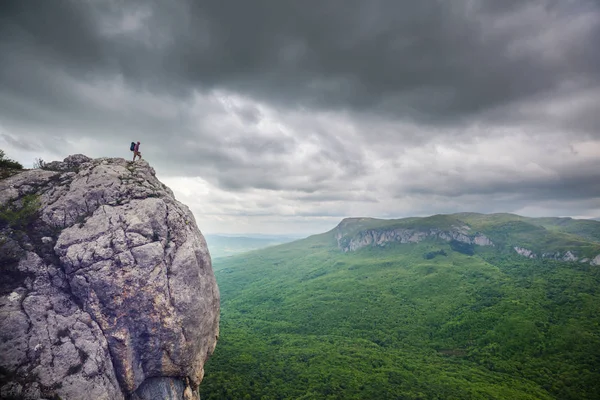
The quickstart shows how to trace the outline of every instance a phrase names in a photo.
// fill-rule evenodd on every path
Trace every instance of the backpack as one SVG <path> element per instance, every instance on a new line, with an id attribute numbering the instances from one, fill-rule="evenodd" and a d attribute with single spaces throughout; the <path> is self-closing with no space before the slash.
<path id="1" fill-rule="evenodd" d="M 130 149 L 130 151 L 134 151 L 135 149 L 136 142 L 135 144 L 135 142 L 131 142 Z"/>

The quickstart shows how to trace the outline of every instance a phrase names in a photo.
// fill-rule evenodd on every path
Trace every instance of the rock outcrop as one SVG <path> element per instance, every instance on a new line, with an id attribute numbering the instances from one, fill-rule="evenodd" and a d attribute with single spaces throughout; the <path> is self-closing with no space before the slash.
<path id="1" fill-rule="evenodd" d="M 143 160 L 132 163 L 122 159 L 90 159 L 80 154 L 47 165 L 45 170 L 30 170 L 0 181 L 0 264 L 2 275 L 0 282 L 0 397 L 20 399 L 58 398 L 65 399 L 197 399 L 205 361 L 214 350 L 218 335 L 219 295 L 206 244 L 189 209 L 175 200 L 171 191 L 156 178 L 154 170 Z"/>
<path id="2" fill-rule="evenodd" d="M 578 261 L 579 257 L 578 257 L 571 251 L 569 250 L 563 253 L 559 252 L 548 252 L 542 253 L 541 257 L 546 259 L 550 259 L 568 262 L 573 262 Z"/>
<path id="3" fill-rule="evenodd" d="M 477 232 L 471 233 L 468 227 L 454 227 L 448 230 L 443 230 L 435 228 L 427 229 L 409 229 L 405 228 L 383 229 L 367 229 L 361 230 L 355 233 L 348 234 L 344 229 L 342 223 L 337 229 L 336 236 L 338 247 L 345 252 L 354 251 L 367 246 L 382 246 L 388 243 L 417 243 L 427 239 L 440 239 L 449 242 L 454 240 L 465 244 L 483 246 L 492 246 L 494 245 L 490 239 L 481 233 Z"/>
<path id="4" fill-rule="evenodd" d="M 536 254 L 531 250 L 524 248 L 516 246 L 513 246 L 514 250 L 520 255 L 532 259 L 537 258 Z"/>
<path id="5" fill-rule="evenodd" d="M 582 258 L 578 257 L 573 251 L 569 250 L 562 252 L 558 251 L 556 252 L 544 252 L 539 256 L 543 259 L 547 259 L 566 262 L 575 262 L 588 263 L 591 265 L 600 265 L 600 255 L 598 255 L 590 261 L 590 259 L 586 257 Z M 538 258 L 538 254 L 531 250 L 522 247 L 514 246 L 513 249 L 520 255 L 532 259 Z"/>
<path id="6" fill-rule="evenodd" d="M 449 242 L 451 247 L 458 248 L 464 245 L 473 246 L 493 246 L 500 251 L 513 251 L 521 256 L 533 259 L 553 260 L 565 262 L 573 262 L 588 263 L 593 266 L 600 265 L 600 255 L 591 255 L 586 251 L 588 257 L 581 254 L 578 248 L 566 248 L 559 251 L 541 251 L 537 253 L 521 244 L 510 244 L 513 240 L 507 241 L 504 233 L 494 232 L 494 226 L 478 231 L 459 219 L 451 222 L 441 220 L 437 226 L 427 219 L 422 221 L 418 218 L 409 218 L 401 220 L 380 220 L 369 218 L 346 218 L 340 222 L 333 232 L 339 249 L 345 252 L 352 252 L 368 246 L 377 246 L 382 247 L 392 243 L 404 244 L 421 242 L 425 240 L 438 240 Z M 499 242 L 495 243 L 488 236 L 500 238 Z"/>

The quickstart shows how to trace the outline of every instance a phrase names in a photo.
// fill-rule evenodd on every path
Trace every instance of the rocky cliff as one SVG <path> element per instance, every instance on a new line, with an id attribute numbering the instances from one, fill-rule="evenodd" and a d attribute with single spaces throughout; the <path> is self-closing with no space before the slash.
<path id="1" fill-rule="evenodd" d="M 559 227 L 551 224 L 567 219 L 550 218 L 535 219 L 517 216 L 470 214 L 441 215 L 421 218 L 408 218 L 397 220 L 381 220 L 370 218 L 346 218 L 333 230 L 338 248 L 345 252 L 352 252 L 368 246 L 383 247 L 392 243 L 417 243 L 427 240 L 435 240 L 447 242 L 457 247 L 464 245 L 471 246 L 489 246 L 499 251 L 510 251 L 527 258 L 586 263 L 595 266 L 600 265 L 600 239 L 597 235 L 600 230 L 600 223 L 589 221 L 584 221 L 582 233 L 575 229 L 577 221 L 568 219 L 571 224 L 567 232 L 561 232 Z M 527 243 L 535 243 L 536 249 L 529 248 Z M 541 223 L 547 223 L 551 229 L 546 229 Z"/>
<path id="2" fill-rule="evenodd" d="M 205 361 L 214 350 L 218 335 L 219 295 L 206 244 L 189 209 L 175 200 L 171 191 L 156 178 L 154 170 L 143 160 L 133 163 L 120 159 L 91 159 L 77 154 L 59 162 L 50 163 L 44 170 L 30 170 L 0 181 L 0 360 L 1 398 L 32 399 L 197 399 Z"/>
<path id="3" fill-rule="evenodd" d="M 459 242 L 471 245 L 486 246 L 493 246 L 492 241 L 482 233 L 478 232 L 472 232 L 470 227 L 466 226 L 454 226 L 448 229 L 430 228 L 385 228 L 363 229 L 356 232 L 348 231 L 346 228 L 351 219 L 345 219 L 336 229 L 336 237 L 339 248 L 345 252 L 354 251 L 367 246 L 382 246 L 388 243 L 417 243 L 427 239 L 438 239 L 449 242 L 453 240 Z"/>

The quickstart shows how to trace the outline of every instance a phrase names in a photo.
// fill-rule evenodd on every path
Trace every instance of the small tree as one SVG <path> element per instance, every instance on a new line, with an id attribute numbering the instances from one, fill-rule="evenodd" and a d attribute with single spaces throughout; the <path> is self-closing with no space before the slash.
<path id="1" fill-rule="evenodd" d="M 18 162 L 14 160 L 5 157 L 5 153 L 1 148 L 0 151 L 0 168 L 22 169 L 23 169 L 23 165 Z"/>
<path id="2" fill-rule="evenodd" d="M 34 162 L 33 167 L 35 169 L 44 169 L 46 165 L 46 163 L 43 159 L 39 158 L 36 158 Z"/>

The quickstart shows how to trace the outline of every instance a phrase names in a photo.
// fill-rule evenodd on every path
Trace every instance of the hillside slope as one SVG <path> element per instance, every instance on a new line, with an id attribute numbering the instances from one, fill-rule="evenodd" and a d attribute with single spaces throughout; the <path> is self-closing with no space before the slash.
<path id="1" fill-rule="evenodd" d="M 590 258 L 599 247 L 594 239 L 600 224 L 572 220 L 566 223 L 556 219 L 531 219 L 510 215 L 460 214 L 390 221 L 360 218 L 344 220 L 332 231 L 303 240 L 214 262 L 222 298 L 221 335 L 218 351 L 207 365 L 202 390 L 203 399 L 241 398 L 364 399 L 594 399 L 600 391 L 600 268 L 587 262 L 561 260 L 566 251 Z M 374 241 L 350 250 L 344 245 L 370 236 L 366 232 L 380 234 L 396 229 L 433 233 L 412 241 Z M 529 248 L 541 254 L 533 259 L 519 254 L 513 247 Z M 482 234 L 493 244 L 479 245 L 472 239 Z M 541 255 L 559 252 L 560 259 Z"/>

